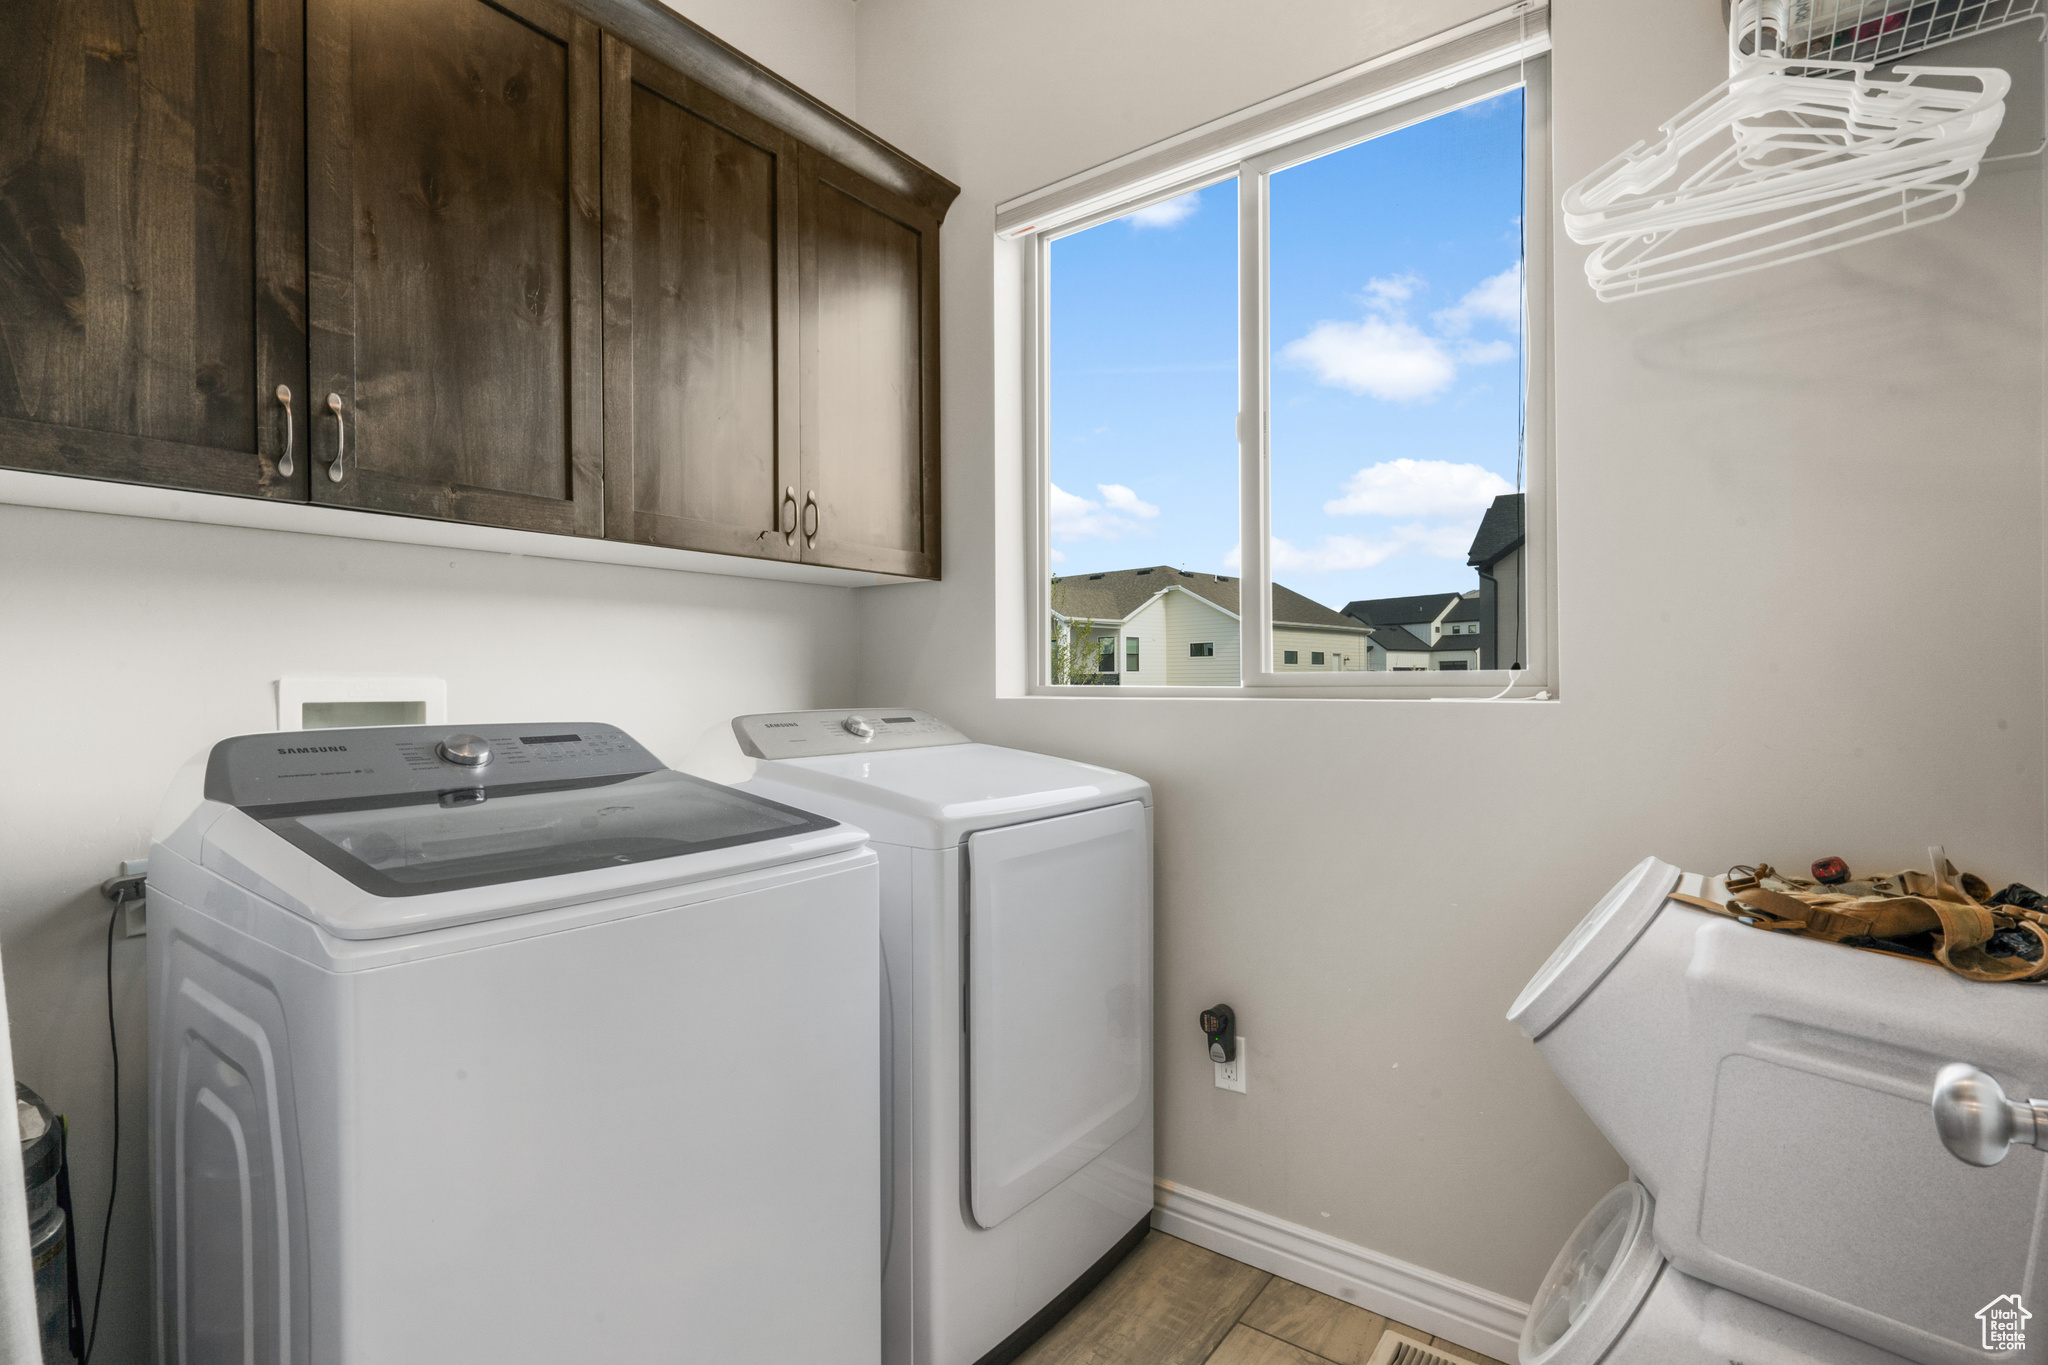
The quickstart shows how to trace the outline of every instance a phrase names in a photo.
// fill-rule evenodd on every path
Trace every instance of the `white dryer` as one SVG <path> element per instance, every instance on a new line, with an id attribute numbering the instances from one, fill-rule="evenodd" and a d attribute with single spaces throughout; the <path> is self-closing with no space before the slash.
<path id="1" fill-rule="evenodd" d="M 150 860 L 148 962 L 158 1360 L 328 1365 L 554 1364 L 592 1360 L 872 1365 L 879 1357 L 878 1066 L 872 1029 L 879 1003 L 877 864 L 859 829 L 670 771 L 616 727 L 557 725 L 327 730 L 230 738 L 186 768 L 167 799 Z"/>
<path id="2" fill-rule="evenodd" d="M 744 716 L 733 721 L 742 789 L 863 826 L 881 858 L 890 1058 L 884 1349 L 888 1365 L 998 1365 L 1016 1357 L 1142 1238 L 1153 1206 L 1151 789 L 1140 779 L 1093 765 L 978 743 L 921 710 L 886 709 Z"/>

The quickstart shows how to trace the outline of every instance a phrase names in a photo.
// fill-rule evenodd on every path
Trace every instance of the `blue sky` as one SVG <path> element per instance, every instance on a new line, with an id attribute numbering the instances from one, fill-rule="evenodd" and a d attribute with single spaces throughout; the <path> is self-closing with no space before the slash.
<path id="1" fill-rule="evenodd" d="M 1518 90 L 1279 172 L 1271 178 L 1274 566 L 1277 581 L 1336 607 L 1355 599 L 1469 588 L 1477 581 L 1463 560 L 1480 516 L 1496 494 L 1515 488 L 1520 418 L 1521 95 Z M 1053 550 L 1055 572 L 1072 573 L 1162 564 L 1233 575 L 1238 571 L 1236 185 L 1233 180 L 1053 242 L 1051 274 Z"/>

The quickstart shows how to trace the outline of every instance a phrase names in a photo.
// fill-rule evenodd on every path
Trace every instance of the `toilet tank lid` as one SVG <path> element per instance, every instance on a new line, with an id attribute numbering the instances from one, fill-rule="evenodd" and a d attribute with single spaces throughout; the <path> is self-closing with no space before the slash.
<path id="1" fill-rule="evenodd" d="M 1680 869 L 1653 856 L 1645 858 L 1623 877 L 1577 925 L 1520 993 L 1507 1016 L 1533 1042 L 1562 1020 L 1628 950 L 1654 918 L 1680 880 Z"/>

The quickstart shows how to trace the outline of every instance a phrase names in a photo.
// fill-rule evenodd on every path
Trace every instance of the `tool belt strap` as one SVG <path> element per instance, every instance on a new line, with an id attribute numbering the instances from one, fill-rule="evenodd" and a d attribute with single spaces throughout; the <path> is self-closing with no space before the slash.
<path id="1" fill-rule="evenodd" d="M 1726 904 L 1676 892 L 1671 899 L 1771 932 L 1798 934 L 1900 957 L 1880 941 L 1931 934 L 1936 962 L 1971 981 L 2006 982 L 2048 979 L 2048 929 L 2040 913 L 1979 904 L 1990 892 L 1983 879 L 1948 868 L 1948 878 L 1911 870 L 1875 881 L 1878 886 L 1903 888 L 1908 894 L 1854 896 L 1820 888 L 1814 883 L 1781 878 L 1760 863 L 1752 875 L 1731 880 L 1731 897 Z M 2031 960 L 2020 954 L 2001 957 L 1986 951 L 1985 945 L 2004 928 L 2029 935 L 2042 950 Z M 1786 892 L 1763 884 L 1767 880 L 1797 888 Z"/>

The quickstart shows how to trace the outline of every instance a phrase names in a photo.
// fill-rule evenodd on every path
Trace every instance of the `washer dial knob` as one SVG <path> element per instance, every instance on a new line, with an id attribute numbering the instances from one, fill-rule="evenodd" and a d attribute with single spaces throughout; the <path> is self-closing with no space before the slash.
<path id="1" fill-rule="evenodd" d="M 842 728 L 850 734 L 864 741 L 871 739 L 876 733 L 875 726 L 869 721 L 862 717 L 856 715 L 845 718 L 842 722 Z"/>
<path id="2" fill-rule="evenodd" d="M 468 733 L 457 733 L 447 737 L 437 745 L 437 753 L 445 761 L 465 767 L 479 768 L 489 764 L 494 756 L 489 742 L 481 736 Z"/>

